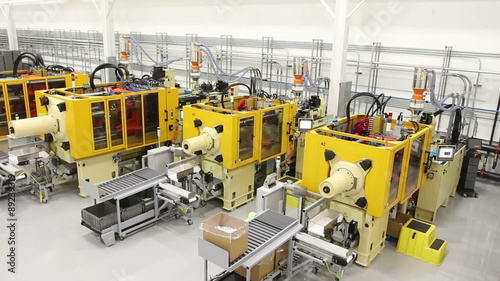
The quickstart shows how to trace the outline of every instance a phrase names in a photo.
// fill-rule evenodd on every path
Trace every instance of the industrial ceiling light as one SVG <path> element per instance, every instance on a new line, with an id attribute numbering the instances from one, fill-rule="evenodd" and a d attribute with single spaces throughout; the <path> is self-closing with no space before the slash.
<path id="1" fill-rule="evenodd" d="M 25 4 L 32 4 L 41 3 L 39 4 L 46 3 L 62 3 L 66 1 L 64 0 L 0 0 L 0 5 L 5 5 L 10 4 L 14 5 Z"/>

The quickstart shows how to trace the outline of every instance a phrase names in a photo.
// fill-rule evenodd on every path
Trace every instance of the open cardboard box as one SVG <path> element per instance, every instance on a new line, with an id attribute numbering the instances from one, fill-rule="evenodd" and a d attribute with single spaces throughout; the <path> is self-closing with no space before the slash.
<path id="1" fill-rule="evenodd" d="M 386 234 L 393 237 L 398 238 L 399 238 L 400 232 L 401 232 L 401 228 L 411 217 L 411 216 L 398 212 L 395 219 L 389 218 L 388 224 L 387 226 L 387 230 Z"/>
<path id="2" fill-rule="evenodd" d="M 250 280 L 253 281 L 259 281 L 263 279 L 263 278 L 274 270 L 275 262 L 275 251 L 267 256 L 263 259 L 251 269 L 251 276 Z M 245 277 L 246 277 L 246 268 L 242 267 L 238 267 L 235 271 L 238 275 Z"/>
<path id="3" fill-rule="evenodd" d="M 229 253 L 229 262 L 233 261 L 247 251 L 248 247 L 248 222 L 247 222 L 224 213 L 220 213 L 213 216 L 203 222 L 200 227 L 203 231 L 203 239 L 225 250 Z M 218 226 L 231 228 L 235 231 L 229 233 L 217 228 Z"/>

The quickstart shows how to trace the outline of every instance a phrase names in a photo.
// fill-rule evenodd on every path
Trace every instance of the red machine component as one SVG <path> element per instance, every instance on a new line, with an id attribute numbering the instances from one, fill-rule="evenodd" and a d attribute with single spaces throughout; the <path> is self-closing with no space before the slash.
<path id="1" fill-rule="evenodd" d="M 141 132 L 142 130 L 142 123 L 140 114 L 140 110 L 135 107 L 136 101 L 133 99 L 127 99 L 126 102 L 126 118 L 127 130 L 127 134 L 137 134 Z M 115 128 L 120 135 L 121 134 L 123 129 L 121 124 Z"/>

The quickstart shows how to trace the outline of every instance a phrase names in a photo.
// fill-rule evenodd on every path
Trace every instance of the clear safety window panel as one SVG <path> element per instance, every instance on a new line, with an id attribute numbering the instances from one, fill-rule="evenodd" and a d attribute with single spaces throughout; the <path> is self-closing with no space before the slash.
<path id="1" fill-rule="evenodd" d="M 35 97 L 35 91 L 48 89 L 47 88 L 46 81 L 44 80 L 38 80 L 34 81 L 28 81 L 27 83 L 28 101 L 30 116 L 32 117 L 36 117 L 37 115 Z"/>
<path id="2" fill-rule="evenodd" d="M 402 171 L 402 165 L 404 161 L 404 153 L 405 149 L 403 147 L 402 149 L 396 152 L 394 156 L 393 168 L 391 176 L 390 187 L 390 191 L 389 195 L 388 204 L 389 205 L 396 200 L 397 200 L 398 196 L 399 187 L 401 182 L 400 180 Z"/>
<path id="3" fill-rule="evenodd" d="M 270 157 L 279 155 L 281 153 L 282 143 L 283 116 L 283 109 L 274 109 L 274 110 L 263 111 L 262 122 L 262 128 L 261 159 L 265 159 Z"/>
<path id="4" fill-rule="evenodd" d="M 415 139 L 412 143 L 408 173 L 406 185 L 404 198 L 406 198 L 416 190 L 419 179 L 421 169 L 421 165 L 423 156 L 423 146 L 425 138 L 425 135 Z"/>
<path id="5" fill-rule="evenodd" d="M 126 124 L 125 129 L 126 127 L 125 133 L 127 137 L 128 146 L 131 147 L 142 145 L 144 140 L 143 133 L 142 110 L 143 109 L 141 95 L 134 95 L 130 96 L 125 96 L 125 113 L 126 118 L 125 122 Z"/>
<path id="6" fill-rule="evenodd" d="M 26 118 L 27 114 L 25 104 L 23 85 L 19 83 L 20 84 L 11 84 L 7 85 L 8 96 L 10 113 L 10 119 L 14 121 L 17 117 L 20 119 Z"/>
<path id="7" fill-rule="evenodd" d="M 96 102 L 91 104 L 92 116 L 93 135 L 94 141 L 94 150 L 99 150 L 104 149 L 108 147 L 107 140 L 106 121 L 105 106 L 105 102 Z"/>
<path id="8" fill-rule="evenodd" d="M 159 126 L 159 108 L 158 93 L 149 93 L 144 95 L 144 108 L 148 109 L 144 111 L 144 122 L 146 142 L 147 143 L 158 141 L 157 130 Z"/>
<path id="9" fill-rule="evenodd" d="M 55 79 L 50 79 L 46 82 L 48 82 L 48 88 L 51 89 L 57 89 L 66 87 L 66 82 L 65 78 L 59 78 Z"/>
<path id="10" fill-rule="evenodd" d="M 7 114 L 4 97 L 4 89 L 0 84 L 0 94 L 1 92 L 0 99 L 0 135 L 4 136 L 9 134 L 8 129 L 8 125 Z"/>
<path id="11" fill-rule="evenodd" d="M 240 119 L 239 143 L 239 161 L 243 161 L 248 159 L 253 158 L 254 144 L 253 139 L 254 141 L 254 128 L 255 122 L 254 117 L 249 117 L 247 118 Z"/>
<path id="12" fill-rule="evenodd" d="M 109 122 L 111 141 L 111 146 L 119 146 L 124 144 L 123 132 L 122 127 L 123 129 L 123 122 L 121 106 L 121 100 L 108 100 L 109 118 Z"/>

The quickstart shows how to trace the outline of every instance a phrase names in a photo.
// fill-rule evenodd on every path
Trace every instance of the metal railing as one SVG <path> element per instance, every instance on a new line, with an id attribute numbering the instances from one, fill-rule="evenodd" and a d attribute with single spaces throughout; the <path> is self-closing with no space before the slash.
<path id="1" fill-rule="evenodd" d="M 388 47 L 375 42 L 373 45 L 350 45 L 348 49 L 347 75 L 346 80 L 352 80 L 354 91 L 367 91 L 377 94 L 382 92 L 399 98 L 391 100 L 388 106 L 405 110 L 412 91 L 411 86 L 413 67 L 422 64 L 434 69 L 441 77 L 436 86 L 438 96 L 444 96 L 446 89 L 455 89 L 460 86 L 459 81 L 449 80 L 449 74 L 466 74 L 473 82 L 472 96 L 469 114 L 472 122 L 486 123 L 494 119 L 496 109 L 487 100 L 497 100 L 500 83 L 500 69 L 484 69 L 484 65 L 499 65 L 500 53 L 471 52 L 457 51 L 449 46 L 441 50 L 414 48 Z M 229 35 L 218 37 L 202 37 L 192 33 L 182 36 L 170 35 L 166 33 L 148 34 L 135 32 L 125 35 L 134 36 L 147 52 L 158 60 L 181 58 L 186 60 L 174 63 L 170 66 L 179 72 L 178 78 L 183 85 L 190 85 L 188 53 L 190 41 L 198 41 L 210 46 L 219 64 L 226 71 L 233 71 L 246 67 L 253 67 L 261 69 L 266 91 L 277 93 L 285 93 L 290 91 L 293 78 L 290 70 L 294 57 L 301 56 L 311 62 L 311 71 L 313 78 L 329 76 L 333 44 L 317 39 L 310 42 L 302 42 L 279 40 L 269 37 L 258 39 L 235 38 Z M 72 67 L 77 71 L 89 73 L 98 65 L 102 63 L 103 51 L 103 36 L 98 31 L 17 29 L 20 49 L 24 51 L 35 51 L 43 54 L 47 63 L 64 64 Z M 137 60 L 131 58 L 128 62 L 135 73 L 140 75 L 149 73 L 150 69 L 138 64 Z M 0 28 L 0 48 L 8 48 L 7 31 Z M 204 62 L 202 79 L 213 80 L 217 78 L 208 71 L 208 63 Z M 327 89 L 308 90 L 306 95 L 317 94 L 328 94 Z M 491 132 L 482 129 L 477 136 L 488 139 Z M 117 61 L 118 59 L 120 34 L 116 33 Z M 141 62 L 148 61 L 143 54 L 137 53 Z M 396 57 L 404 57 L 405 63 L 401 63 Z M 500 133 L 495 133 L 494 138 L 500 137 Z"/>

